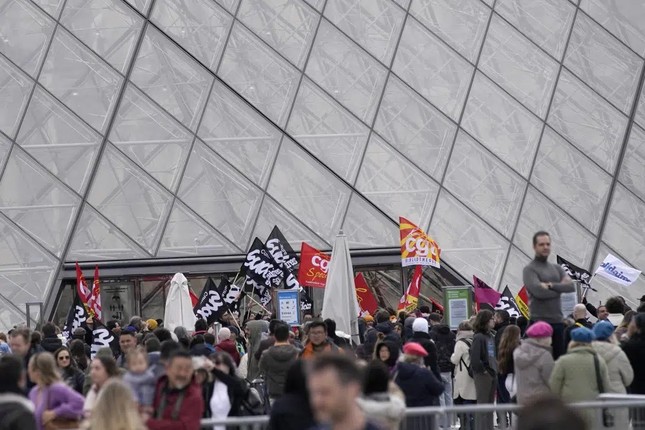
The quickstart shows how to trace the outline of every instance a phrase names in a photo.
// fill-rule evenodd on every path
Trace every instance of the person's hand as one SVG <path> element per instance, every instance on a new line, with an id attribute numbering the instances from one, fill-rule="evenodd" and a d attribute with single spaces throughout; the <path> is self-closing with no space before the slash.
<path id="1" fill-rule="evenodd" d="M 56 418 L 56 413 L 52 410 L 47 410 L 42 413 L 42 423 L 45 424 L 46 424 Z"/>
<path id="2" fill-rule="evenodd" d="M 547 283 L 542 282 L 541 284 L 540 282 L 540 286 L 545 289 L 549 289 L 550 287 L 551 286 Z"/>

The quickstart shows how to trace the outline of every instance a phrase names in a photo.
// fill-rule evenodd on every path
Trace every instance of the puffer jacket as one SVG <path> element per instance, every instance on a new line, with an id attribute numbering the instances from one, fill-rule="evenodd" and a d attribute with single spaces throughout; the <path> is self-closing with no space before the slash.
<path id="1" fill-rule="evenodd" d="M 554 366 L 551 347 L 541 345 L 533 339 L 526 339 L 514 350 L 513 354 L 515 373 L 517 388 L 517 402 L 520 404 L 528 404 L 532 398 L 551 393 L 549 382 Z"/>
<path id="2" fill-rule="evenodd" d="M 452 364 L 455 366 L 455 374 L 453 388 L 453 398 L 457 399 L 459 397 L 466 400 L 476 400 L 476 392 L 474 380 L 469 374 L 466 366 L 470 367 L 470 346 L 465 342 L 469 342 L 471 346 L 474 334 L 473 331 L 460 331 L 457 335 L 457 339 L 451 359 Z M 461 362 L 463 358 L 463 363 Z"/>
<path id="3" fill-rule="evenodd" d="M 592 345 L 597 354 L 604 359 L 608 367 L 609 379 L 609 386 L 605 387 L 607 392 L 624 394 L 627 392 L 626 387 L 630 386 L 634 377 L 634 373 L 628 358 L 621 348 L 617 345 L 607 342 L 595 341 Z"/>
<path id="4" fill-rule="evenodd" d="M 370 420 L 380 425 L 384 429 L 398 430 L 405 413 L 406 405 L 403 395 L 396 395 L 385 392 L 383 393 L 374 393 L 368 396 L 358 398 L 357 402 L 359 406 Z"/>

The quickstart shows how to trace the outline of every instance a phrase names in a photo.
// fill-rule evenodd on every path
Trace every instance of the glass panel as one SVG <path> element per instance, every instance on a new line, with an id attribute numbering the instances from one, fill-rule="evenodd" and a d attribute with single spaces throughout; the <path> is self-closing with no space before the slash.
<path id="1" fill-rule="evenodd" d="M 163 226 L 170 210 L 171 202 L 171 195 L 155 182 L 111 145 L 108 144 L 99 165 L 87 201 L 125 233 L 147 250 L 153 255 L 161 236 Z"/>
<path id="2" fill-rule="evenodd" d="M 282 135 L 279 131 L 238 96 L 231 92 L 221 82 L 216 81 L 198 133 L 202 140 L 206 143 L 223 158 L 257 184 L 264 188 L 268 179 L 269 171 L 275 157 Z"/>
<path id="3" fill-rule="evenodd" d="M 485 146 L 509 165 L 525 177 L 528 176 L 543 125 L 541 121 L 509 96 L 482 74 L 478 73 L 473 84 L 462 122 L 462 127 L 475 137 Z"/>
<path id="4" fill-rule="evenodd" d="M 580 7 L 595 20 L 610 31 L 617 37 L 628 45 L 635 51 L 642 56 L 645 52 L 645 9 L 642 5 L 637 3 L 616 1 L 610 2 L 602 0 L 583 0 Z"/>
<path id="5" fill-rule="evenodd" d="M 532 183 L 568 213 L 593 232 L 597 232 L 600 225 L 608 194 L 611 183 L 611 177 L 599 167 L 553 131 L 548 126 L 544 133 L 533 172 Z"/>
<path id="6" fill-rule="evenodd" d="M 323 239 L 328 240 L 337 233 L 350 196 L 349 188 L 325 169 L 321 164 L 308 155 L 289 139 L 284 139 L 267 189 L 269 194 L 285 208 L 301 220 Z"/>
<path id="7" fill-rule="evenodd" d="M 132 57 L 144 20 L 130 8 L 119 0 L 67 0 L 60 22 L 65 26 L 77 37 L 123 74 L 125 74 Z"/>
<path id="8" fill-rule="evenodd" d="M 159 28 L 187 50 L 206 66 L 212 70 L 216 70 L 223 51 L 230 28 L 233 22 L 233 18 L 211 0 L 192 0 L 188 3 L 171 0 L 158 0 L 154 7 L 151 19 Z"/>
<path id="9" fill-rule="evenodd" d="M 120 75 L 63 29 L 59 27 L 54 36 L 53 42 L 46 59 L 39 80 L 41 84 L 82 118 L 100 132 L 104 131 L 117 97 L 122 80 Z"/>
<path id="10" fill-rule="evenodd" d="M 441 258 L 459 273 L 477 276 L 491 286 L 498 285 L 509 245 L 508 241 L 477 217 L 453 197 L 444 191 L 440 195 L 432 222 L 428 232 L 438 243 L 442 249 Z"/>
<path id="11" fill-rule="evenodd" d="M 33 83 L 30 78 L 0 55 L 0 101 L 0 130 L 9 136 L 13 138 L 16 133 L 21 114 L 26 105 Z"/>
<path id="12" fill-rule="evenodd" d="M 297 89 L 300 73 L 290 64 L 276 54 L 241 25 L 237 24 L 233 28 L 218 75 L 240 94 L 277 124 L 284 125 Z"/>
<path id="13" fill-rule="evenodd" d="M 367 147 L 359 175 L 356 184 L 356 189 L 394 220 L 398 222 L 399 216 L 403 216 L 420 225 L 428 225 L 433 207 L 439 190 L 438 184 L 425 175 L 378 136 L 373 134 Z"/>
<path id="14" fill-rule="evenodd" d="M 353 42 L 342 34 L 326 21 L 322 21 L 306 69 L 307 75 L 330 94 L 365 122 L 371 123 L 377 108 L 388 71 L 379 63 L 363 51 Z"/>
<path id="15" fill-rule="evenodd" d="M 645 127 L 645 86 L 643 86 L 642 90 L 638 99 L 638 104 L 637 111 L 636 115 L 634 119 L 638 122 L 641 127 Z"/>
<path id="16" fill-rule="evenodd" d="M 642 235 L 645 230 L 645 203 L 621 185 L 618 185 L 614 192 L 608 218 L 605 224 L 605 228 L 603 236 L 603 241 L 630 260 L 637 268 L 645 267 L 645 251 L 643 248 Z"/>
<path id="17" fill-rule="evenodd" d="M 628 288 L 600 276 L 593 278 L 593 285 L 597 292 L 589 290 L 587 297 L 588 302 L 596 306 L 606 302 L 609 297 L 621 296 L 625 299 L 627 304 L 633 309 L 637 309 L 640 304 L 640 298 L 645 288 L 645 277 L 641 276 Z M 614 250 L 610 248 L 602 241 L 597 253 L 592 270 L 597 269 L 606 257 L 610 253 L 620 259 L 628 265 L 635 267 L 632 263 Z"/>
<path id="18" fill-rule="evenodd" d="M 548 123 L 582 151 L 594 160 L 602 167 L 610 173 L 615 169 L 627 123 L 627 118 L 582 83 L 569 72 L 563 69 L 556 90 L 549 115 Z"/>
<path id="19" fill-rule="evenodd" d="M 10 140 L 2 134 L 0 134 L 0 168 L 4 166 L 5 161 L 6 157 L 11 149 L 12 145 L 12 144 L 11 140 Z"/>
<path id="20" fill-rule="evenodd" d="M 620 171 L 620 181 L 625 185 L 633 192 L 645 200 L 645 131 L 635 123 L 632 128 L 625 155 L 623 159 Z"/>
<path id="21" fill-rule="evenodd" d="M 301 85 L 287 129 L 290 135 L 299 142 L 316 157 L 337 173 L 341 177 L 350 183 L 354 182 L 369 134 L 369 129 L 310 81 L 306 78 Z"/>
<path id="22" fill-rule="evenodd" d="M 196 139 L 181 185 L 178 196 L 191 208 L 235 244 L 247 244 L 261 203 L 262 191 L 242 176 L 217 155 L 209 149 L 200 141 Z"/>
<path id="23" fill-rule="evenodd" d="M 300 69 L 304 66 L 306 56 L 314 36 L 316 25 L 319 19 L 319 15 L 300 0 L 245 0 L 240 7 L 237 17 L 242 22 L 270 46 L 280 53 Z"/>
<path id="24" fill-rule="evenodd" d="M 569 260 L 583 267 L 589 264 L 591 260 L 595 241 L 593 236 L 531 186 L 527 194 L 513 242 L 519 248 L 527 255 L 533 256 L 532 239 L 534 233 L 541 230 L 549 232 L 551 236 L 551 261 L 555 262 L 556 255 L 560 255 Z"/>
<path id="25" fill-rule="evenodd" d="M 505 0 L 497 0 L 495 10 L 537 44 L 558 60 L 562 58 L 567 39 L 575 14 L 575 6 L 566 1 L 558 0 L 535 0 L 527 1 Z"/>
<path id="26" fill-rule="evenodd" d="M 517 294 L 524 284 L 523 279 L 523 268 L 532 260 L 514 246 L 511 246 L 510 252 L 508 258 L 502 279 L 499 285 L 501 291 L 505 286 L 509 286 L 513 295 Z"/>
<path id="27" fill-rule="evenodd" d="M 643 60 L 582 13 L 578 13 L 569 44 L 565 60 L 565 65 L 585 82 L 626 113 L 631 109 L 632 101 L 637 88 Z"/>
<path id="28" fill-rule="evenodd" d="M 278 226 L 280 230 L 294 250 L 299 251 L 301 247 L 301 243 L 305 242 L 318 249 L 330 249 L 331 245 L 320 238 L 299 220 L 293 216 L 268 195 L 265 195 L 255 228 L 252 237 L 267 238 L 274 227 Z"/>
<path id="29" fill-rule="evenodd" d="M 147 15 L 150 6 L 152 2 L 152 0 L 124 0 L 129 3 L 135 8 L 140 11 L 143 15 Z"/>
<path id="30" fill-rule="evenodd" d="M 58 19 L 62 8 L 63 0 L 30 0 L 34 3 L 38 5 L 49 14 L 56 19 Z"/>
<path id="31" fill-rule="evenodd" d="M 480 61 L 480 69 L 509 92 L 513 96 L 536 114 L 542 118 L 546 116 L 549 103 L 556 82 L 559 66 L 555 61 L 501 19 L 496 16 L 492 20 Z"/>
<path id="32" fill-rule="evenodd" d="M 235 14 L 237 10 L 240 0 L 216 0 L 217 2 L 218 3 L 232 14 Z"/>
<path id="33" fill-rule="evenodd" d="M 390 65 L 403 24 L 405 12 L 394 4 L 391 0 L 329 0 L 324 11 L 324 15 L 350 37 L 362 46 L 379 60 L 386 65 Z"/>
<path id="34" fill-rule="evenodd" d="M 162 107 L 172 114 L 191 130 L 195 130 L 207 99 L 213 78 L 211 74 L 158 31 L 149 25 L 130 79 L 149 96 Z"/>
<path id="35" fill-rule="evenodd" d="M 222 255 L 239 254 L 244 252 L 232 244 L 218 232 L 191 211 L 181 201 L 176 200 L 160 245 L 157 257 L 184 257 L 204 255 Z"/>
<path id="36" fill-rule="evenodd" d="M 103 260 L 148 258 L 149 256 L 138 244 L 124 234 L 89 205 L 85 203 L 76 228 L 65 260 L 70 261 L 82 261 Z"/>
<path id="37" fill-rule="evenodd" d="M 471 209 L 507 237 L 511 236 L 517 218 L 521 203 L 521 199 L 526 187 L 526 181 L 514 172 L 498 159 L 485 150 L 482 146 L 464 132 L 460 132 L 457 137 L 445 179 L 443 185 Z"/>
<path id="38" fill-rule="evenodd" d="M 41 61 L 44 57 L 48 42 L 54 30 L 55 22 L 44 13 L 27 1 L 19 0 L 0 0 L 0 38 L 0 51 L 31 76 L 35 76 Z"/>
<path id="39" fill-rule="evenodd" d="M 375 130 L 393 146 L 425 172 L 440 182 L 444 171 L 457 127 L 440 112 L 393 75 L 390 75 L 375 124 Z"/>
<path id="40" fill-rule="evenodd" d="M 151 101 L 140 91 L 130 84 L 125 92 L 109 136 L 111 142 L 120 149 L 131 159 L 171 191 L 175 191 L 186 161 L 194 137 L 173 118 Z"/>
<path id="41" fill-rule="evenodd" d="M 55 255 L 60 256 L 70 232 L 80 203 L 80 198 L 69 190 L 34 162 L 21 150 L 14 148 L 6 167 L 0 183 L 0 210 Z"/>
<path id="42" fill-rule="evenodd" d="M 399 77 L 408 83 L 422 95 L 454 120 L 459 118 L 466 96 L 473 70 L 472 65 L 451 50 L 438 39 L 414 20 L 407 20 L 392 69 Z"/>
<path id="43" fill-rule="evenodd" d="M 325 0 L 305 0 L 305 1 L 320 12 L 321 12 L 325 3 Z"/>
<path id="44" fill-rule="evenodd" d="M 414 1 L 410 8 L 410 13 L 464 56 L 471 62 L 475 63 L 483 40 L 491 10 L 478 0 L 432 0 L 424 2 Z"/>
<path id="45" fill-rule="evenodd" d="M 399 245 L 399 232 L 398 225 L 377 210 L 366 201 L 357 193 L 353 193 L 348 207 L 342 230 L 347 236 L 350 248 L 355 249 L 367 249 L 377 247 L 393 247 Z M 329 240 L 333 244 L 335 234 Z"/>

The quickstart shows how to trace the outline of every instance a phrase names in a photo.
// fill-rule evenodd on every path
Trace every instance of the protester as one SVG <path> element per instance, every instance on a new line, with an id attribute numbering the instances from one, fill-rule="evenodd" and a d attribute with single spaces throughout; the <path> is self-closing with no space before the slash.
<path id="1" fill-rule="evenodd" d="M 289 339 L 290 327 L 285 323 L 281 323 L 274 330 L 275 342 L 272 346 L 263 353 L 259 363 L 260 370 L 263 375 L 266 382 L 269 397 L 272 403 L 283 394 L 285 381 L 288 370 L 298 358 L 299 353 L 298 349 L 289 343 Z"/>
<path id="2" fill-rule="evenodd" d="M 511 325 L 509 312 L 505 310 L 496 310 L 494 314 L 494 319 L 495 325 L 494 329 L 495 333 L 494 337 L 495 339 L 495 349 L 497 352 L 497 357 L 499 357 L 500 351 L 500 342 L 507 328 Z M 499 372 L 497 378 L 496 384 L 497 394 L 497 403 L 504 404 L 510 403 L 511 395 L 507 389 L 505 383 L 507 375 Z M 508 418 L 508 414 L 505 413 L 504 425 L 508 427 L 509 423 Z M 506 358 L 512 360 L 512 355 Z"/>
<path id="3" fill-rule="evenodd" d="M 121 353 L 120 354 L 116 361 L 118 367 L 123 368 L 127 368 L 127 354 L 136 348 L 137 344 L 136 335 L 135 331 L 128 327 L 128 328 L 123 329 L 119 338 L 119 345 Z"/>
<path id="4" fill-rule="evenodd" d="M 513 353 L 513 359 L 516 379 L 517 393 L 517 403 L 525 405 L 537 398 L 551 393 L 549 382 L 554 365 L 551 346 L 553 329 L 548 323 L 542 322 L 537 322 L 529 327 L 526 332 L 527 339 L 523 340 Z"/>
<path id="5" fill-rule="evenodd" d="M 383 429 L 394 430 L 398 430 L 405 413 L 406 404 L 404 394 L 394 384 L 390 384 L 390 375 L 389 370 L 385 364 L 381 361 L 371 361 L 364 370 L 363 385 L 363 395 L 357 399 L 359 405 L 365 414 Z M 394 386 L 397 391 L 392 391 Z"/>
<path id="6" fill-rule="evenodd" d="M 645 313 L 638 312 L 632 319 L 628 327 L 628 335 L 629 339 L 623 344 L 623 350 L 628 358 L 632 367 L 634 373 L 634 377 L 631 384 L 628 388 L 629 394 L 645 395 Z M 639 429 L 645 429 L 645 409 L 640 408 L 636 410 L 631 411 L 633 426 L 634 430 Z"/>
<path id="7" fill-rule="evenodd" d="M 522 408 L 518 414 L 518 424 L 516 430 L 553 430 L 557 429 L 570 430 L 589 430 L 591 429 L 577 411 L 567 406 L 559 398 L 549 396 L 542 397 L 533 403 Z"/>
<path id="8" fill-rule="evenodd" d="M 255 358 L 259 361 L 263 352 L 275 343 L 275 328 L 282 322 L 277 319 L 272 319 L 269 323 L 269 333 L 268 337 L 260 342 L 260 345 L 255 353 Z"/>
<path id="9" fill-rule="evenodd" d="M 34 354 L 44 351 L 39 347 L 33 347 L 31 343 L 31 331 L 27 328 L 17 328 L 10 332 L 9 344 L 13 354 L 21 358 L 25 369 L 28 369 L 29 361 Z M 27 389 L 30 390 L 35 384 L 31 379 L 30 375 L 27 376 Z"/>
<path id="10" fill-rule="evenodd" d="M 473 343 L 471 349 L 471 365 L 476 392 L 478 404 L 493 403 L 497 384 L 497 364 L 494 338 L 492 331 L 494 324 L 493 313 L 486 309 L 478 311 L 473 327 L 475 334 L 473 338 Z M 486 430 L 491 428 L 493 420 L 492 414 L 480 414 L 476 417 L 475 424 L 476 429 Z"/>
<path id="11" fill-rule="evenodd" d="M 27 379 L 23 365 L 22 359 L 18 356 L 10 354 L 5 354 L 0 357 L 0 427 L 9 430 L 37 430 L 36 421 L 34 415 L 34 404 L 24 396 Z"/>
<path id="12" fill-rule="evenodd" d="M 7 337 L 5 333 L 0 332 L 0 356 L 1 356 L 5 354 L 11 354 L 12 352 L 10 347 L 8 343 L 7 342 Z"/>
<path id="13" fill-rule="evenodd" d="M 585 327 L 578 327 L 571 332 L 572 341 L 569 345 L 567 353 L 556 360 L 549 382 L 552 392 L 568 403 L 595 400 L 599 394 L 604 392 L 609 386 L 608 370 L 605 361 L 597 355 L 591 344 L 594 339 L 593 331 Z M 595 415 L 593 410 L 586 410 L 581 412 L 583 416 L 589 425 L 593 424 Z"/>
<path id="14" fill-rule="evenodd" d="M 200 387 L 194 379 L 192 361 L 190 353 L 184 350 L 177 350 L 170 356 L 166 365 L 166 373 L 158 380 L 153 405 L 154 415 L 145 423 L 150 430 L 171 430 L 177 428 L 181 425 L 188 430 L 199 429 L 201 418 L 204 412 L 204 401 Z"/>
<path id="15" fill-rule="evenodd" d="M 440 397 L 440 405 L 446 407 L 452 406 L 452 377 L 453 367 L 450 359 L 455 347 L 456 337 L 448 325 L 443 323 L 443 316 L 438 313 L 434 312 L 429 315 L 429 319 L 432 325 L 432 329 L 430 332 L 430 338 L 435 342 L 437 353 L 437 361 L 440 378 L 445 389 Z M 449 428 L 453 419 L 450 414 L 446 414 L 443 426 Z"/>
<path id="16" fill-rule="evenodd" d="M 308 334 L 309 341 L 300 355 L 300 358 L 307 360 L 311 359 L 318 355 L 325 353 L 336 353 L 342 351 L 335 344 L 328 339 L 327 334 L 327 328 L 324 322 L 319 320 L 315 320 L 310 323 Z"/>
<path id="17" fill-rule="evenodd" d="M 615 329 L 623 321 L 625 310 L 626 312 L 625 306 L 624 299 L 618 296 L 614 297 L 610 297 L 605 303 L 606 309 L 608 313 L 607 320 L 612 323 Z"/>
<path id="18" fill-rule="evenodd" d="M 472 345 L 474 333 L 470 324 L 467 320 L 461 322 L 459 325 L 454 351 L 451 357 L 451 361 L 455 368 L 455 372 L 453 396 L 453 403 L 456 405 L 476 404 L 476 392 L 474 380 L 469 372 L 471 364 L 470 349 Z M 474 430 L 474 416 L 471 414 L 460 414 L 459 418 L 461 426 L 461 430 Z"/>
<path id="19" fill-rule="evenodd" d="M 361 395 L 361 374 L 354 361 L 344 355 L 338 354 L 323 354 L 313 360 L 309 376 L 308 385 L 312 409 L 319 425 L 316 429 L 379 430 L 378 427 L 369 421 L 359 406 L 356 400 Z M 424 351 L 422 347 L 418 346 L 420 350 Z"/>
<path id="20" fill-rule="evenodd" d="M 550 234 L 542 230 L 533 235 L 533 248 L 535 252 L 535 258 L 523 269 L 523 281 L 528 293 L 531 321 L 544 321 L 550 324 L 553 329 L 552 345 L 554 360 L 564 353 L 564 328 L 561 303 L 561 293 L 575 292 L 575 287 L 570 277 L 566 274 L 561 266 L 547 262 L 551 248 Z"/>
<path id="21" fill-rule="evenodd" d="M 349 348 L 350 345 L 347 339 L 341 337 L 336 333 L 337 329 L 336 322 L 330 318 L 323 320 L 327 328 L 327 332 L 330 339 L 337 347 L 342 348 Z"/>
<path id="22" fill-rule="evenodd" d="M 43 338 L 40 344 L 44 351 L 48 352 L 53 353 L 57 350 L 63 345 L 61 339 L 59 339 L 56 333 L 56 327 L 53 323 L 49 322 L 43 325 L 42 330 Z"/>
<path id="23" fill-rule="evenodd" d="M 98 396 L 102 388 L 111 378 L 115 378 L 119 376 L 119 370 L 114 359 L 111 354 L 111 351 L 104 350 L 100 350 L 92 361 L 90 367 L 90 374 L 91 388 L 86 396 L 83 409 L 85 418 L 89 418 L 96 404 Z"/>
<path id="24" fill-rule="evenodd" d="M 392 343 L 387 341 L 382 341 L 377 344 L 374 351 L 374 355 L 373 359 L 379 361 L 383 362 L 388 368 L 391 373 L 395 370 L 396 366 L 399 356 L 400 352 L 398 348 Z"/>
<path id="25" fill-rule="evenodd" d="M 213 379 L 208 391 L 211 393 L 211 397 L 207 401 L 206 407 L 209 408 L 211 418 L 218 419 L 240 415 L 242 411 L 242 404 L 245 399 L 247 391 L 246 386 L 243 380 L 236 376 L 236 371 L 235 364 L 231 355 L 226 352 L 221 351 L 213 354 L 210 359 L 214 364 L 212 371 Z M 216 430 L 225 430 L 224 427 L 216 427 Z"/>
<path id="26" fill-rule="evenodd" d="M 34 412 L 37 428 L 43 430 L 48 423 L 58 420 L 80 420 L 83 413 L 83 396 L 62 382 L 56 366 L 54 356 L 48 352 L 41 352 L 35 354 L 30 358 L 28 372 L 31 380 L 36 384 L 29 392 L 29 399 L 34 403 Z"/>
<path id="27" fill-rule="evenodd" d="M 253 380 L 257 378 L 259 374 L 259 357 L 256 358 L 256 354 L 259 349 L 262 337 L 262 333 L 268 332 L 268 324 L 266 321 L 256 320 L 246 322 L 245 329 L 247 332 L 248 330 L 247 337 L 249 344 L 246 356 L 247 364 L 247 370 L 248 368 L 246 379 L 249 380 Z"/>
<path id="28" fill-rule="evenodd" d="M 198 335 L 193 334 L 190 345 L 190 351 L 192 356 L 198 356 L 207 357 L 216 351 L 211 351 L 211 348 L 208 347 L 206 343 L 204 334 L 196 334 Z"/>
<path id="29" fill-rule="evenodd" d="M 157 379 L 154 374 L 153 370 L 149 367 L 148 356 L 147 352 L 142 347 L 137 347 L 129 352 L 127 358 L 127 366 L 128 370 L 125 374 L 123 378 L 124 383 L 132 390 L 135 400 L 138 404 L 141 410 L 147 413 L 152 413 L 151 407 L 154 397 Z"/>
<path id="30" fill-rule="evenodd" d="M 131 391 L 127 385 L 117 379 L 113 379 L 106 383 L 99 394 L 90 419 L 86 421 L 84 429 L 91 430 L 146 430 Z"/>
<path id="31" fill-rule="evenodd" d="M 432 371 L 439 380 L 443 377 L 438 366 L 438 359 L 436 341 L 432 342 L 429 332 L 429 326 L 428 321 L 424 318 L 416 318 L 413 323 L 412 328 L 413 333 L 410 342 L 414 342 L 419 344 L 426 350 L 427 354 L 424 358 L 424 365 Z"/>
<path id="32" fill-rule="evenodd" d="M 620 343 L 624 342 L 628 340 L 628 327 L 636 312 L 632 310 L 628 310 L 625 314 L 621 322 L 614 332 L 614 335 L 617 341 Z"/>
<path id="33" fill-rule="evenodd" d="M 86 353 L 86 345 L 80 339 L 75 339 L 70 342 L 69 347 L 70 352 L 71 356 L 74 361 L 78 366 L 81 371 L 85 372 L 89 371 L 89 359 L 90 355 Z"/>
<path id="34" fill-rule="evenodd" d="M 497 404 L 511 403 L 512 398 L 516 396 L 517 391 L 513 354 L 515 350 L 520 344 L 520 328 L 514 325 L 509 325 L 505 329 L 500 341 L 497 351 L 498 375 L 498 381 Z M 498 413 L 498 423 L 507 428 L 511 427 L 511 414 L 506 412 L 502 413 Z"/>
<path id="35" fill-rule="evenodd" d="M 85 380 L 85 374 L 77 366 L 71 355 L 70 350 L 66 347 L 63 346 L 54 352 L 54 356 L 57 366 L 61 372 L 63 380 L 68 386 L 82 395 L 83 393 L 83 388 Z"/>
<path id="36" fill-rule="evenodd" d="M 566 328 L 564 334 L 564 347 L 568 346 L 571 340 L 571 331 L 577 328 L 581 327 L 585 327 L 591 329 L 594 325 L 586 319 L 587 310 L 584 304 L 576 304 L 574 307 L 573 314 L 574 324 Z"/>
<path id="37" fill-rule="evenodd" d="M 231 338 L 231 331 L 227 328 L 223 328 L 219 330 L 217 337 L 219 342 L 215 347 L 216 351 L 222 351 L 228 353 L 232 357 L 237 367 L 240 363 L 241 356 L 237 350 L 236 344 Z"/>
<path id="38" fill-rule="evenodd" d="M 309 429 L 315 425 L 309 399 L 309 393 L 307 387 L 307 380 L 304 368 L 306 363 L 301 360 L 297 360 L 288 371 L 286 377 L 283 395 L 272 405 L 268 430 L 296 430 Z"/>

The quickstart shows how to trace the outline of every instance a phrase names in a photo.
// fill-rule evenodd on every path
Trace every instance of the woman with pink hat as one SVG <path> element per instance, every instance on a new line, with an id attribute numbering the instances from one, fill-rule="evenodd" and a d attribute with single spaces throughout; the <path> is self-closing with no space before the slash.
<path id="1" fill-rule="evenodd" d="M 550 324 L 540 321 L 531 325 L 526 332 L 527 339 L 522 341 L 519 347 L 517 347 L 513 353 L 515 376 L 517 387 L 517 400 L 518 404 L 525 404 L 530 403 L 531 399 L 550 394 L 549 379 L 554 366 L 551 344 L 553 330 Z"/>

